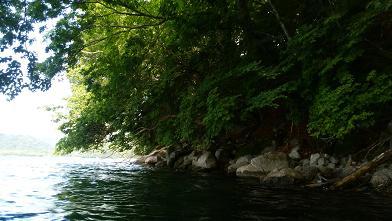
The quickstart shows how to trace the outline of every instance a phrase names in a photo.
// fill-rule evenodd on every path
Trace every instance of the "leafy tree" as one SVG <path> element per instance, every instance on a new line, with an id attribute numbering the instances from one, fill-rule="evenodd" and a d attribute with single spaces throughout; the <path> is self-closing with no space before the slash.
<path id="1" fill-rule="evenodd" d="M 278 146 L 295 136 L 303 140 L 338 140 L 346 140 L 353 134 L 371 128 L 383 128 L 390 120 L 392 92 L 391 57 L 391 2 L 384 0 L 337 1 L 331 0 L 304 1 L 270 0 L 230 0 L 208 1 L 173 0 L 149 1 L 136 0 L 50 1 L 28 1 L 33 21 L 42 21 L 48 18 L 58 17 L 56 28 L 49 33 L 51 57 L 32 68 L 34 75 L 49 78 L 66 69 L 73 86 L 74 95 L 69 101 L 70 112 L 61 128 L 67 136 L 59 142 L 59 151 L 65 152 L 110 146 L 119 151 L 137 146 L 139 152 L 146 152 L 157 146 L 176 146 L 190 145 L 194 148 L 212 148 L 222 145 L 257 145 L 262 140 L 278 140 Z M 37 13 L 39 7 L 44 13 Z"/>

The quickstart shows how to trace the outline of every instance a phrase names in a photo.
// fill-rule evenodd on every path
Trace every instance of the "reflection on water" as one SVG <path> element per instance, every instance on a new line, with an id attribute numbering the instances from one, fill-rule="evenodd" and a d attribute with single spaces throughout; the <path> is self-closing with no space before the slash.
<path id="1" fill-rule="evenodd" d="M 219 175 L 206 175 L 183 173 L 177 173 L 165 170 L 156 171 L 140 167 L 121 160 L 68 158 L 10 157 L 0 157 L 0 220 L 392 220 L 392 198 L 368 193 L 330 193 L 301 190 L 289 190 L 265 188 L 261 187 L 253 180 L 236 179 Z"/>

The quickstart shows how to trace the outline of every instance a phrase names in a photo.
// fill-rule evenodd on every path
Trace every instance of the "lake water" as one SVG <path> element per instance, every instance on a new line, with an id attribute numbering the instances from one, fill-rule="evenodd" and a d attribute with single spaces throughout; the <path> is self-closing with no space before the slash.
<path id="1" fill-rule="evenodd" d="M 133 164 L 125 160 L 35 157 L 0 157 L 0 220 L 165 220 L 329 220 L 392 220 L 392 196 L 385 196 L 373 193 L 332 192 L 312 191 L 301 189 L 273 189 L 260 186 L 255 179 L 239 179 L 218 174 L 194 174 L 144 168 Z"/>

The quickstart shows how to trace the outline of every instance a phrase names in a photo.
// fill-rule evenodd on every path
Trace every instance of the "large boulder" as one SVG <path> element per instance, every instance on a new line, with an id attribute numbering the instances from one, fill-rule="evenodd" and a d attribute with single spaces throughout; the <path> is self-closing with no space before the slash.
<path id="1" fill-rule="evenodd" d="M 155 164 L 154 166 L 158 168 L 163 168 L 167 166 L 167 162 L 164 160 L 158 160 Z"/>
<path id="2" fill-rule="evenodd" d="M 378 170 L 373 174 L 373 175 L 370 181 L 371 184 L 376 190 L 386 192 L 392 193 L 392 168 L 383 168 Z"/>
<path id="3" fill-rule="evenodd" d="M 257 178 L 263 177 L 265 176 L 265 172 L 263 171 L 251 164 L 250 164 L 239 167 L 236 171 L 236 175 L 240 177 L 259 177 Z"/>
<path id="4" fill-rule="evenodd" d="M 166 161 L 166 158 L 167 152 L 166 148 L 162 148 L 162 149 L 155 150 L 146 156 L 144 162 L 145 164 L 154 165 L 158 163 L 158 161 L 161 165 L 163 164 L 159 162 L 161 161 Z"/>
<path id="5" fill-rule="evenodd" d="M 252 155 L 246 155 L 239 157 L 235 162 L 235 164 L 243 164 L 247 163 L 246 164 L 250 163 L 251 159 L 253 158 Z"/>
<path id="6" fill-rule="evenodd" d="M 320 171 L 320 175 L 325 178 L 329 178 L 328 179 L 336 177 L 337 173 L 337 172 L 334 168 L 323 166 L 319 166 L 318 169 Z"/>
<path id="7" fill-rule="evenodd" d="M 276 169 L 281 169 L 290 167 L 289 166 L 288 160 L 286 154 L 281 152 L 269 152 L 254 158 L 251 160 L 251 164 L 260 170 L 265 173 L 268 173 Z"/>
<path id="8" fill-rule="evenodd" d="M 289 157 L 290 158 L 294 160 L 299 160 L 301 157 L 300 153 L 299 155 L 300 144 L 298 140 L 296 139 L 292 139 L 291 141 L 290 139 L 289 145 L 293 147 L 288 155 Z"/>
<path id="9" fill-rule="evenodd" d="M 174 161 L 173 168 L 180 169 L 186 169 L 186 166 L 184 164 L 184 157 L 179 157 L 175 162 Z"/>
<path id="10" fill-rule="evenodd" d="M 174 168 L 183 170 L 186 169 L 187 169 L 192 166 L 192 163 L 195 159 L 196 161 L 198 157 L 195 153 L 195 151 L 192 151 L 190 154 L 180 157 L 177 159 L 173 166 Z"/>
<path id="11" fill-rule="evenodd" d="M 160 148 L 162 149 L 155 150 L 146 156 L 157 156 L 161 158 L 166 158 L 167 153 L 167 149 L 165 148 Z"/>
<path id="12" fill-rule="evenodd" d="M 147 156 L 144 162 L 145 164 L 154 165 L 158 162 L 158 156 L 153 155 L 151 156 Z"/>
<path id="13" fill-rule="evenodd" d="M 301 173 L 304 179 L 308 181 L 312 181 L 316 176 L 318 173 L 318 168 L 314 166 L 306 165 L 302 165 L 304 166 L 300 166 L 296 167 L 296 170 L 300 173 Z"/>
<path id="14" fill-rule="evenodd" d="M 319 153 L 314 153 L 316 154 L 312 154 L 310 157 L 310 162 L 309 162 L 311 166 L 317 166 L 318 162 L 318 161 L 321 156 Z"/>
<path id="15" fill-rule="evenodd" d="M 130 160 L 132 161 L 130 162 L 137 164 L 144 164 L 147 157 L 148 156 L 142 155 L 140 156 L 136 156 Z"/>
<path id="16" fill-rule="evenodd" d="M 318 168 L 325 166 L 327 161 L 326 160 L 325 158 L 321 157 L 320 157 L 317 162 L 317 167 L 320 167 Z"/>
<path id="17" fill-rule="evenodd" d="M 251 155 L 240 156 L 237 160 L 235 160 L 233 164 L 229 165 L 227 168 L 227 172 L 230 174 L 236 173 L 236 171 L 238 168 L 249 164 L 252 157 Z"/>
<path id="18" fill-rule="evenodd" d="M 282 169 L 276 169 L 267 174 L 267 176 L 262 179 L 261 182 L 266 185 L 282 186 L 296 184 L 303 182 L 304 179 L 301 173 L 291 168 L 284 168 Z"/>
<path id="19" fill-rule="evenodd" d="M 211 152 L 207 151 L 204 151 L 198 158 L 194 158 L 192 162 L 192 165 L 194 169 L 199 170 L 212 169 L 216 167 L 217 163 L 215 157 Z"/>
<path id="20" fill-rule="evenodd" d="M 171 167 L 175 167 L 174 166 L 177 161 L 178 160 L 185 155 L 190 153 L 190 150 L 183 148 L 185 149 L 178 149 L 171 152 L 167 152 L 166 156 L 167 166 Z"/>
<path id="21" fill-rule="evenodd" d="M 239 176 L 263 177 L 264 176 L 275 169 L 279 169 L 288 168 L 289 164 L 288 161 L 287 156 L 285 153 L 277 152 L 269 152 L 254 158 L 250 160 L 250 164 L 239 167 L 236 171 L 236 175 Z"/>
<path id="22" fill-rule="evenodd" d="M 290 152 L 288 156 L 292 159 L 295 160 L 297 160 L 301 158 L 301 157 L 299 153 L 299 146 L 294 147 Z"/>
<path id="23" fill-rule="evenodd" d="M 331 156 L 329 160 L 330 160 L 330 162 L 336 165 L 337 163 L 338 165 L 338 161 L 335 157 Z"/>

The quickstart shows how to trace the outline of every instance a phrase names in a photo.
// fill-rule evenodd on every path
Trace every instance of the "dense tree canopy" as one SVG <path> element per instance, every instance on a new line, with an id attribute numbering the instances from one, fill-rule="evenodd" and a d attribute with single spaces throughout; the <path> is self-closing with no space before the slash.
<path id="1" fill-rule="evenodd" d="M 61 127 L 67 136 L 59 142 L 59 151 L 66 152 L 109 146 L 118 150 L 128 149 L 137 146 L 139 151 L 147 151 L 156 146 L 180 146 L 189 145 L 195 148 L 213 148 L 219 146 L 258 146 L 269 145 L 272 140 L 278 145 L 282 145 L 294 137 L 309 145 L 348 139 L 356 134 L 376 128 L 384 128 L 391 119 L 392 101 L 392 2 L 385 0 L 314 0 L 310 1 L 282 0 L 160 0 L 28 1 L 24 3 L 10 0 L 1 6 L 1 18 L 2 47 L 14 46 L 16 38 L 22 46 L 27 40 L 22 35 L 32 29 L 32 24 L 51 18 L 58 18 L 56 28 L 49 33 L 50 44 L 48 50 L 53 54 L 44 62 L 37 65 L 31 52 L 22 50 L 32 63 L 29 72 L 32 88 L 47 88 L 44 79 L 49 79 L 57 73 L 66 70 L 73 86 L 73 95 L 69 100 L 70 114 L 64 117 L 65 122 Z M 2 75 L 0 87 L 5 94 L 20 87 L 18 70 L 11 60 L 1 58 L 11 65 Z M 27 5 L 27 16 L 21 16 Z"/>

